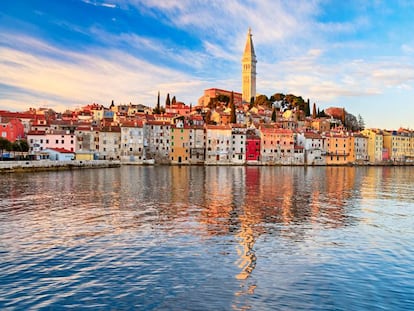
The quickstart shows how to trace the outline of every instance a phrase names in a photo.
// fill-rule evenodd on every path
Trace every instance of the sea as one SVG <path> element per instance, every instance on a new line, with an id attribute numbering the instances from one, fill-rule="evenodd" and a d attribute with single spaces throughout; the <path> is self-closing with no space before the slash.
<path id="1" fill-rule="evenodd" d="M 407 310 L 414 310 L 414 167 L 289 167 L 259 166 L 122 166 L 117 168 L 72 170 L 68 171 L 27 173 L 5 173 L 0 175 L 0 310 Z"/>

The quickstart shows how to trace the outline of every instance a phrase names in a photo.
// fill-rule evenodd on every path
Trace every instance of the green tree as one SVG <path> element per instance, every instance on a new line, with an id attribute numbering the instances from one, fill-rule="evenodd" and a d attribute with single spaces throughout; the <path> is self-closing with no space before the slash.
<path id="1" fill-rule="evenodd" d="M 285 95 L 281 93 L 276 93 L 272 95 L 270 99 L 272 102 L 277 101 L 283 101 L 285 97 Z"/>
<path id="2" fill-rule="evenodd" d="M 217 96 L 217 100 L 218 102 L 222 102 L 226 103 L 226 106 L 230 101 L 230 100 L 229 96 L 225 95 L 221 95 L 223 94 Z"/>
<path id="3" fill-rule="evenodd" d="M 359 113 L 358 118 L 358 127 L 360 131 L 364 130 L 365 128 L 365 122 L 361 115 Z"/>
<path id="4" fill-rule="evenodd" d="M 253 108 L 255 104 L 255 100 L 253 96 L 252 96 L 250 100 L 249 107 L 249 109 Z"/>
<path id="5" fill-rule="evenodd" d="M 0 155 L 2 159 L 3 157 L 3 153 L 6 151 L 11 151 L 12 149 L 12 145 L 10 141 L 2 137 L 0 137 Z"/>
<path id="6" fill-rule="evenodd" d="M 231 118 L 230 121 L 232 123 L 236 123 L 236 108 L 234 102 L 234 93 L 232 90 L 230 98 Z"/>
<path id="7" fill-rule="evenodd" d="M 158 90 L 157 102 L 156 106 L 153 110 L 153 114 L 160 114 L 161 111 L 160 106 L 160 93 Z"/>
<path id="8" fill-rule="evenodd" d="M 176 98 L 174 95 L 171 101 L 171 104 L 174 105 L 176 104 Z"/>
<path id="9" fill-rule="evenodd" d="M 309 98 L 305 104 L 305 111 L 304 109 L 305 113 L 305 117 L 306 115 L 307 117 L 311 115 L 310 112 L 310 103 Z"/>
<path id="10" fill-rule="evenodd" d="M 316 108 L 316 104 L 314 102 L 313 105 L 312 117 L 314 120 L 317 116 Z"/>
<path id="11" fill-rule="evenodd" d="M 168 92 L 167 95 L 166 100 L 165 107 L 169 107 L 171 103 L 170 99 L 170 95 Z"/>
<path id="12" fill-rule="evenodd" d="M 254 105 L 257 107 L 258 106 L 265 106 L 265 107 L 269 106 L 270 101 L 269 100 L 266 95 L 258 95 L 256 98 Z"/>
<path id="13" fill-rule="evenodd" d="M 274 122 L 278 121 L 277 120 L 277 112 L 275 107 L 273 107 L 272 112 L 271 120 Z"/>

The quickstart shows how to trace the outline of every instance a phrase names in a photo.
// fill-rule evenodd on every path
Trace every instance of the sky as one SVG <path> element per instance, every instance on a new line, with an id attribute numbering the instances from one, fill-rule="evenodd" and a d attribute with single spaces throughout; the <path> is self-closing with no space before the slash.
<path id="1" fill-rule="evenodd" d="M 211 87 L 241 92 L 241 59 L 249 26 L 252 31 L 257 61 L 257 93 L 269 96 L 276 93 L 293 94 L 308 99 L 321 110 L 330 107 L 342 107 L 356 116 L 361 115 L 367 127 L 386 129 L 414 128 L 414 1 L 410 0 L 284 0 L 103 0 L 0 0 L 0 110 L 23 111 L 29 108 L 51 108 L 57 111 L 79 108 L 91 103 L 98 103 L 108 107 L 113 99 L 116 104 L 142 104 L 153 107 L 156 103 L 158 90 L 163 101 L 168 93 L 187 104 L 196 105 L 204 90 Z"/>

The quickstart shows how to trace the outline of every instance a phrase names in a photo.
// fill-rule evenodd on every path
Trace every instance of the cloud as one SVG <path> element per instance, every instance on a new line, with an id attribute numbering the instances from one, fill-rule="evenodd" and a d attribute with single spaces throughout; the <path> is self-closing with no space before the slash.
<path id="1" fill-rule="evenodd" d="M 81 1 L 84 2 L 84 3 L 96 6 L 100 6 L 110 8 L 115 8 L 117 7 L 116 4 L 112 3 L 108 3 L 99 1 L 83 0 Z"/>
<path id="2" fill-rule="evenodd" d="M 8 89 L 8 100 L 0 100 L 0 104 L 6 109 L 10 103 L 14 105 L 22 100 L 26 101 L 26 107 L 35 103 L 40 105 L 47 101 L 50 107 L 81 105 L 92 102 L 107 103 L 113 99 L 118 102 L 128 103 L 135 102 L 151 105 L 155 102 L 156 94 L 159 89 L 161 93 L 174 92 L 178 99 L 188 102 L 194 101 L 194 90 L 203 89 L 203 82 L 182 72 L 157 66 L 119 50 L 109 49 L 94 49 L 91 53 L 72 52 L 60 49 L 38 40 L 21 37 L 16 40 L 25 43 L 21 50 L 12 47 L 0 46 L 0 59 L 8 59 L 0 62 L 0 91 L 6 92 L 6 85 Z M 44 48 L 45 52 L 41 54 L 33 53 L 40 48 Z M 18 90 L 12 93 L 13 89 Z"/>
<path id="3" fill-rule="evenodd" d="M 357 98 L 363 96 L 373 96 L 385 93 L 387 88 L 406 90 L 414 87 L 414 63 L 408 58 L 394 58 L 390 57 L 368 61 L 360 59 L 343 60 L 339 63 L 326 62 L 323 58 L 325 53 L 320 50 L 309 50 L 301 57 L 296 57 L 273 64 L 269 63 L 263 64 L 258 64 L 258 92 L 270 95 L 277 92 L 291 93 L 315 100 L 319 102 L 326 103 L 337 101 L 343 98 Z M 259 67 L 270 69 L 262 73 Z"/>

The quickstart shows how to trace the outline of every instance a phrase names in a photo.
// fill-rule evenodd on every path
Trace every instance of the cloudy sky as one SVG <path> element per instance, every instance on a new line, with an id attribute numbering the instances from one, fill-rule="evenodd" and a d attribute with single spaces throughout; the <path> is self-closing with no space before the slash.
<path id="1" fill-rule="evenodd" d="M 159 90 L 163 98 L 169 93 L 185 103 L 194 105 L 205 89 L 215 87 L 241 92 L 241 58 L 248 29 L 251 26 L 258 63 L 257 92 L 269 96 L 278 92 L 295 94 L 316 103 L 320 109 L 335 106 L 344 107 L 349 112 L 363 117 L 367 127 L 390 128 L 404 127 L 414 129 L 414 0 L 350 0 L 346 1 L 326 0 L 239 0 L 59 0 L 0 0 L 0 109 L 19 111 L 32 107 L 48 107 L 59 111 L 76 108 L 94 102 L 108 106 L 113 99 L 117 104 L 140 103 L 153 107 Z"/>

